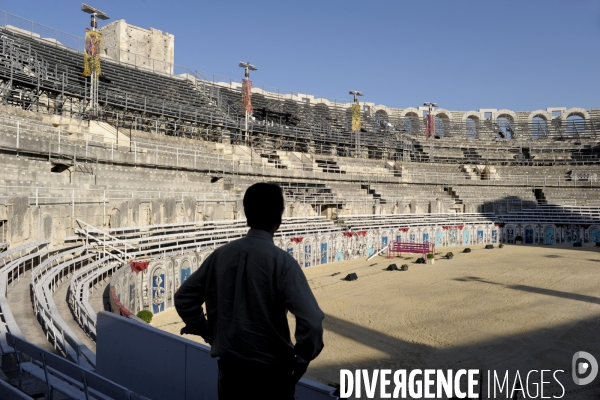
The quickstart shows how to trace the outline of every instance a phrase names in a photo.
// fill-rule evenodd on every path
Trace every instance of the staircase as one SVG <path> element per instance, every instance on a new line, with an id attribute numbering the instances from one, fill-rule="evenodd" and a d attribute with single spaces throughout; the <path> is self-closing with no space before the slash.
<path id="1" fill-rule="evenodd" d="M 286 169 L 289 167 L 282 162 L 283 161 L 280 156 L 276 151 L 272 151 L 269 153 L 261 153 L 260 156 L 268 161 L 268 163 L 273 165 L 276 167 L 274 168 L 282 169 Z"/>
<path id="2" fill-rule="evenodd" d="M 444 187 L 444 191 L 448 193 L 448 194 L 455 202 L 455 204 L 464 204 L 463 200 L 462 200 L 452 188 L 453 187 Z"/>
<path id="3" fill-rule="evenodd" d="M 532 189 L 538 204 L 539 205 L 546 205 L 548 204 L 544 193 L 543 194 L 543 189 L 539 188 L 536 188 Z"/>
<path id="4" fill-rule="evenodd" d="M 474 180 L 479 180 L 479 174 L 474 171 L 474 167 L 471 165 L 466 164 L 461 166 L 461 171 L 466 175 L 467 179 Z"/>
<path id="5" fill-rule="evenodd" d="M 370 185 L 361 185 L 361 189 L 366 190 L 368 194 L 372 195 L 374 199 L 378 199 L 380 204 L 385 205 L 383 204 L 387 204 L 387 200 L 383 199 L 381 194 L 376 193 L 376 190 L 370 188 Z"/>
<path id="6" fill-rule="evenodd" d="M 336 161 L 332 160 L 322 159 L 315 159 L 315 161 L 318 167 L 322 169 L 322 171 L 326 173 L 331 173 L 344 174 L 347 172 L 342 170 L 341 170 L 339 166 Z"/>
<path id="7" fill-rule="evenodd" d="M 480 162 L 482 158 L 480 154 L 477 152 L 477 148 L 469 147 L 461 147 L 461 151 L 463 152 L 464 158 L 466 161 Z"/>

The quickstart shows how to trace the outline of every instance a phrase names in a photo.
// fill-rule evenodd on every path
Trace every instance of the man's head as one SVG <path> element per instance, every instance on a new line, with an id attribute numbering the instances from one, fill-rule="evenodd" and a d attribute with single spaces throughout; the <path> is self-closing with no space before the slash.
<path id="1" fill-rule="evenodd" d="M 244 196 L 243 203 L 248 226 L 254 229 L 264 230 L 273 234 L 280 226 L 284 209 L 284 199 L 282 190 L 278 185 L 269 183 L 257 183 L 248 188 Z"/>

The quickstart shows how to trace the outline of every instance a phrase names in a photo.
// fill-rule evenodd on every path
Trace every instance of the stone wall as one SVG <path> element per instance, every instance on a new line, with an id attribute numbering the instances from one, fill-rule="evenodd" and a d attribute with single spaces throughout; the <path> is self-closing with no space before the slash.
<path id="1" fill-rule="evenodd" d="M 103 56 L 108 57 L 120 62 L 133 65 L 137 67 L 170 74 L 173 74 L 174 56 L 174 35 L 152 28 L 146 29 L 129 24 L 124 20 L 116 20 L 99 29 L 103 36 L 103 42 L 102 46 Z"/>

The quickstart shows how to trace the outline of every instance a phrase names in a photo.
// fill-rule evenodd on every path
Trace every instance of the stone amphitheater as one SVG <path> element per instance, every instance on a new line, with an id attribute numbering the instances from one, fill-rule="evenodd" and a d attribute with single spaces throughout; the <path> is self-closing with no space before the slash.
<path id="1" fill-rule="evenodd" d="M 81 38 L 47 39 L 35 23 L 10 15 L 0 28 L 0 399 L 50 398 L 213 399 L 216 374 L 206 346 L 156 329 L 136 318 L 139 311 L 148 310 L 159 318 L 169 315 L 163 326 L 181 323 L 172 313 L 173 293 L 216 247 L 245 235 L 246 229 L 241 199 L 246 188 L 261 180 L 280 184 L 287 198 L 283 224 L 275 238 L 276 245 L 293 255 L 306 272 L 315 293 L 328 313 L 327 334 L 337 352 L 315 366 L 297 388 L 300 399 L 335 399 L 335 370 L 361 365 L 372 369 L 386 361 L 398 367 L 427 362 L 425 346 L 444 353 L 430 363 L 448 368 L 477 358 L 475 368 L 492 367 L 501 353 L 514 362 L 538 336 L 549 346 L 538 346 L 528 360 L 559 348 L 565 355 L 582 349 L 600 356 L 597 288 L 600 234 L 600 109 L 557 107 L 531 111 L 484 109 L 463 112 L 434 108 L 436 134 L 428 139 L 424 128 L 428 107 L 393 108 L 361 102 L 361 128 L 352 132 L 352 105 L 299 93 L 282 93 L 256 88 L 251 92 L 254 112 L 246 129 L 240 83 L 212 80 L 192 70 L 172 64 L 172 56 L 151 58 L 112 48 L 103 55 L 97 116 L 91 112 L 90 79 L 82 77 L 83 59 Z M 365 312 L 370 299 L 393 301 L 395 284 L 380 269 L 387 265 L 386 250 L 392 242 L 433 243 L 442 276 L 417 267 L 406 293 L 413 293 L 402 323 L 390 323 L 401 311 L 387 307 Z M 524 299 L 522 309 L 557 314 L 534 322 L 536 335 L 514 330 L 510 321 L 498 328 L 505 339 L 495 344 L 493 330 L 470 334 L 456 321 L 445 321 L 451 328 L 426 329 L 434 318 L 443 319 L 445 299 L 462 312 L 453 316 L 468 321 L 468 302 L 488 302 L 484 312 L 468 325 L 477 331 L 491 314 L 527 322 L 528 313 L 501 314 L 502 307 L 517 307 L 519 293 L 495 292 L 493 284 L 539 296 Z M 343 289 L 331 273 L 358 271 L 369 283 L 355 290 Z M 566 398 L 598 398 L 600 383 L 566 387 Z M 473 247 L 473 260 L 442 260 L 441 255 Z M 548 341 L 543 334 L 551 323 L 564 327 L 559 340 Z M 479 248 L 502 245 L 507 257 L 500 262 Z M 560 366 L 570 374 L 570 361 L 546 356 L 550 367 Z M 460 351 L 487 340 L 488 347 L 467 357 Z M 162 32 L 124 25 L 149 38 Z M 446 297 L 477 290 L 478 299 Z M 445 288 L 428 286 L 430 279 L 447 279 Z M 340 356 L 358 342 L 358 356 Z M 496 272 L 510 262 L 512 272 L 501 277 Z M 560 269 L 571 262 L 582 267 L 566 273 Z M 457 334 L 469 338 L 452 349 Z M 545 264 L 550 271 L 561 279 L 546 277 Z M 396 333 L 411 328 L 415 337 Z M 583 302 L 579 309 L 567 302 Z M 389 350 L 400 346 L 405 354 Z M 486 360 L 484 352 L 497 354 Z"/>

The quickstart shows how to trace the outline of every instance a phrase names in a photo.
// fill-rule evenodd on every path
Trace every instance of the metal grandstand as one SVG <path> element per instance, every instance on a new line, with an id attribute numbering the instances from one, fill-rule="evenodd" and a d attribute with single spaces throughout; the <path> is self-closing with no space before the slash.
<path id="1" fill-rule="evenodd" d="M 600 120 L 592 118 L 563 121 L 559 119 L 524 122 L 509 119 L 456 121 L 438 117 L 436 137 L 426 142 L 424 118 L 413 113 L 402 116 L 364 108 L 361 120 L 360 147 L 357 151 L 355 134 L 351 132 L 351 108 L 340 102 L 299 102 L 280 92 L 261 91 L 253 93 L 254 117 L 249 126 L 252 147 L 351 157 L 426 162 L 461 163 L 484 163 L 496 165 L 524 165 L 595 164 L 600 162 L 599 128 Z M 241 105 L 241 94 L 230 80 L 229 85 L 208 80 L 198 71 L 174 65 L 169 74 L 133 67 L 129 63 L 103 58 L 103 77 L 99 84 L 100 119 L 122 129 L 133 129 L 174 136 L 191 137 L 212 141 L 242 142 L 245 118 Z M 90 81 L 81 76 L 83 39 L 3 12 L 0 17 L 0 96 L 3 103 L 39 112 L 90 120 Z"/>

